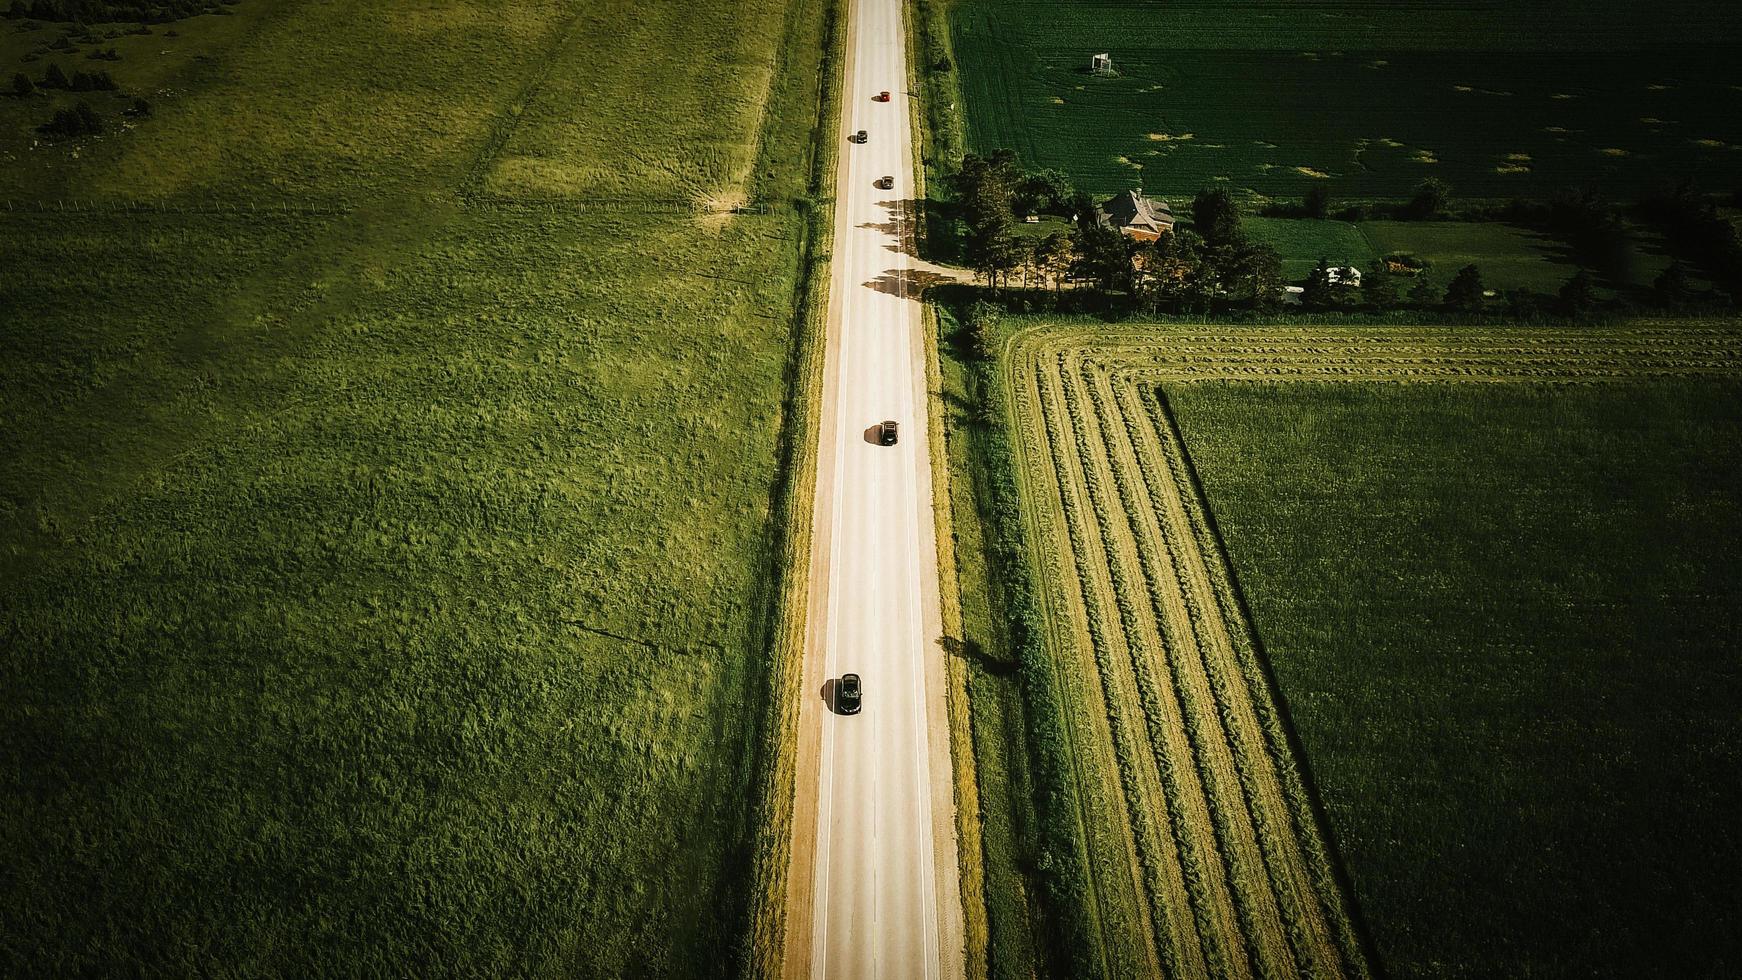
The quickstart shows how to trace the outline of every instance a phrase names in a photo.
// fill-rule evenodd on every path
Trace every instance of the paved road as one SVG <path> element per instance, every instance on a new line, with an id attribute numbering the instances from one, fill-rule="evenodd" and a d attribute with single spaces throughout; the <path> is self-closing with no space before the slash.
<path id="1" fill-rule="evenodd" d="M 815 804 L 814 822 L 795 820 L 799 838 L 814 829 L 814 841 L 795 841 L 794 875 L 811 874 L 810 901 L 794 903 L 788 947 L 812 977 L 954 978 L 962 974 L 960 911 L 937 593 L 938 587 L 926 421 L 924 341 L 904 204 L 914 198 L 901 0 L 850 0 L 846 72 L 818 474 L 817 516 L 805 692 L 810 701 L 800 719 L 814 766 L 800 765 L 798 805 Z M 847 671 L 863 677 L 863 711 L 853 717 L 834 713 L 824 694 Z M 875 426 L 884 418 L 899 421 L 901 438 L 895 447 L 877 446 Z M 862 128 L 870 134 L 866 144 L 848 144 L 847 135 Z M 873 181 L 893 176 L 894 188 L 880 191 Z M 883 89 L 893 93 L 887 104 L 873 99 Z"/>

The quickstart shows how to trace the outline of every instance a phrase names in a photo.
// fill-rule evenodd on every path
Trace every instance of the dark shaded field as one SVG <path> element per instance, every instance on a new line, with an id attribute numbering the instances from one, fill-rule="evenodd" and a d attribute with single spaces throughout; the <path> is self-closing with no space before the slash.
<path id="1" fill-rule="evenodd" d="M 1735 774 L 1742 766 L 1742 660 L 1737 659 L 1742 559 L 1742 388 L 1714 381 L 1543 387 L 1501 385 L 1185 384 L 1165 388 L 1271 661 L 1383 963 L 1394 976 L 1729 976 L 1742 960 L 1736 884 L 1742 860 L 1732 825 L 1742 802 Z"/>
<path id="2" fill-rule="evenodd" d="M 1424 177 L 1437 176 L 1470 197 L 1507 198 L 1593 184 L 1618 197 L 1649 191 L 1669 177 L 1690 177 L 1729 190 L 1742 159 L 1742 91 L 1734 67 L 1742 41 L 1735 19 L 1721 6 L 1689 0 L 1647 6 L 1620 2 L 1448 3 L 1427 0 L 1315 3 L 1013 3 L 961 0 L 950 8 L 971 149 L 1014 148 L 1029 166 L 1059 167 L 1098 194 L 1136 185 L 1165 196 L 1186 197 L 1215 180 L 1271 197 L 1296 198 L 1318 182 L 1343 199 L 1402 197 Z M 1088 75 L 1090 54 L 1110 52 L 1118 77 Z"/>

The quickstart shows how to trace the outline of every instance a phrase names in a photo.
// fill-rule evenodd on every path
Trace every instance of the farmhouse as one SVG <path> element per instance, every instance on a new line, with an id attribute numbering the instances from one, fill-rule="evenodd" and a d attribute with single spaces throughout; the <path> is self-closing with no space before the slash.
<path id="1" fill-rule="evenodd" d="M 1163 233 L 1172 231 L 1175 219 L 1170 207 L 1164 202 L 1143 197 L 1140 188 L 1120 193 L 1097 207 L 1097 220 L 1102 226 L 1112 228 L 1134 239 L 1142 241 L 1155 241 Z"/>

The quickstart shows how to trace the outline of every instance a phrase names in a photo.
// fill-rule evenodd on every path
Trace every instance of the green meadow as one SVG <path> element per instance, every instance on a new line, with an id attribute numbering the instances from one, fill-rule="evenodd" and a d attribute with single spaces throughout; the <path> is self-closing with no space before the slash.
<path id="1" fill-rule="evenodd" d="M 1557 386 L 1196 383 L 1164 386 L 1286 705 L 1380 960 L 1394 977 L 1575 976 L 1683 977 L 1721 975 L 1742 956 L 1734 888 L 1742 857 L 1730 825 L 1742 801 L 1734 775 L 1742 763 L 1737 705 L 1742 509 L 1734 491 L 1742 477 L 1742 417 L 1736 384 L 1715 380 Z"/>
<path id="2" fill-rule="evenodd" d="M 103 62 L 128 98 L 149 91 L 153 114 L 80 140 L 41 141 L 31 129 L 63 92 L 0 104 L 0 417 L 0 798 L 1 972 L 17 976 L 114 973 L 711 975 L 731 972 L 743 954 L 768 695 L 775 494 L 800 272 L 826 4 L 769 0 L 741 11 L 759 29 L 718 57 L 761 69 L 757 103 L 710 120 L 714 92 L 688 52 L 719 30 L 718 15 L 673 5 L 244 3 L 120 39 L 121 61 Z M 735 182 L 762 212 L 728 216 L 668 201 L 704 177 Z M 4 23 L 8 59 L 65 30 Z M 672 168 L 636 170 L 628 154 L 643 134 Z M 633 19 L 664 25 L 626 42 L 606 28 Z M 667 76 L 659 101 L 624 63 Z M 669 131 L 676 110 L 703 125 Z"/>
<path id="3" fill-rule="evenodd" d="M 1321 259 L 1365 270 L 1371 262 L 1393 254 L 1406 254 L 1427 264 L 1422 276 L 1442 291 L 1459 269 L 1468 264 L 1478 265 L 1486 285 L 1494 290 L 1526 289 L 1553 295 L 1579 268 L 1562 243 L 1544 233 L 1500 222 L 1436 222 L 1373 220 L 1358 222 L 1313 219 L 1246 217 L 1241 227 L 1254 237 L 1275 247 L 1281 257 L 1285 278 L 1303 281 Z M 1631 285 L 1648 286 L 1670 261 L 1659 235 L 1635 228 Z"/>

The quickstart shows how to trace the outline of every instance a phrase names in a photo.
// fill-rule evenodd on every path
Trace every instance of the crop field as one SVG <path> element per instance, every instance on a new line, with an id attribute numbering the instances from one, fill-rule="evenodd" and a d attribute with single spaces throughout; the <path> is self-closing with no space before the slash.
<path id="1" fill-rule="evenodd" d="M 1532 792 L 1527 774 L 1559 764 L 1592 778 L 1615 759 L 1578 742 L 1631 681 L 1599 675 L 1582 681 L 1583 701 L 1551 724 L 1565 729 L 1539 757 L 1514 757 L 1570 675 L 1580 648 L 1516 635 L 1494 666 L 1513 686 L 1406 688 L 1411 705 L 1433 704 L 1441 715 L 1385 706 L 1417 664 L 1398 655 L 1388 674 L 1373 673 L 1373 648 L 1412 649 L 1413 614 L 1455 619 L 1458 588 L 1483 589 L 1485 565 L 1435 561 L 1452 540 L 1428 534 L 1403 550 L 1418 559 L 1415 606 L 1368 608 L 1363 568 L 1392 538 L 1349 536 L 1356 519 L 1335 517 L 1351 506 L 1378 506 L 1356 486 L 1332 493 L 1341 476 L 1298 448 L 1318 445 L 1300 401 L 1269 405 L 1249 422 L 1240 421 L 1247 392 L 1314 391 L 1321 400 L 1375 391 L 1444 392 L 1470 416 L 1504 419 L 1511 399 L 1530 398 L 1557 423 L 1617 385 L 1655 410 L 1649 419 L 1684 437 L 1655 493 L 1697 476 L 1687 534 L 1733 531 L 1738 501 L 1719 492 L 1735 462 L 1735 381 L 1742 372 L 1742 337 L 1731 327 L 1640 324 L 1571 333 L 1490 329 L 1041 325 L 1018 332 L 1003 359 L 1016 471 L 1052 670 L 1039 672 L 1061 717 L 1033 721 L 1066 763 L 1069 803 L 1084 881 L 1078 917 L 1106 975 L 1368 975 L 1375 970 L 1340 875 L 1349 875 L 1385 969 L 1405 975 L 1483 975 L 1576 960 L 1531 922 L 1530 897 L 1568 883 L 1565 853 L 1531 856 L 1537 833 L 1582 806 L 1552 793 L 1577 775 Z M 1734 721 L 1717 639 L 1667 660 L 1696 694 L 1694 755 L 1718 751 Z M 1692 604 L 1656 605 L 1659 614 L 1692 613 L 1719 636 L 1736 590 L 1712 545 L 1666 573 Z M 1686 836 L 1654 846 L 1683 862 L 1721 832 L 1724 790 L 1684 789 Z M 1603 926 L 1646 932 L 1621 914 L 1645 908 L 1636 896 L 1603 891 L 1619 882 L 1587 879 L 1556 901 L 1570 913 L 1593 902 Z M 1674 713 L 1645 713 L 1623 728 L 1615 753 L 1676 751 Z M 1436 751 L 1433 741 L 1410 734 L 1511 725 L 1492 760 Z M 1408 446 L 1399 413 L 1372 412 L 1362 432 L 1386 447 Z M 1639 522 L 1593 547 L 1620 564 L 1653 532 Z M 1430 774 L 1485 763 L 1495 771 L 1432 793 Z M 1617 782 L 1599 791 L 1619 806 L 1650 807 L 1640 784 Z M 1309 501 L 1322 526 L 1255 502 Z M 1457 509 L 1461 485 L 1427 472 L 1419 483 L 1445 488 L 1442 507 Z M 1397 501 L 1394 534 L 1414 534 L 1421 515 Z M 1699 897 L 1677 905 L 1694 917 L 1721 913 L 1721 901 Z M 1627 431 L 1633 464 L 1652 465 L 1644 432 Z M 1499 502 L 1510 469 L 1495 468 L 1480 485 Z M 1497 863 L 1476 886 L 1456 876 L 1487 857 Z M 1231 500 L 1237 516 L 1263 515 L 1226 532 L 1220 507 Z M 1514 455 L 1555 448 L 1552 425 Z M 1290 605 L 1321 587 L 1342 605 Z M 1584 501 L 1615 484 L 1593 481 L 1567 492 Z M 1463 836 L 1471 853 L 1441 856 L 1449 833 Z M 1577 552 L 1560 559 L 1575 581 L 1588 576 Z M 1512 806 L 1545 816 L 1510 831 Z M 1525 605 L 1509 625 L 1528 634 L 1536 607 Z M 1292 447 L 1298 455 L 1260 464 L 1248 456 Z M 1502 881 L 1516 890 L 1491 909 L 1482 904 Z M 1605 664 L 1635 652 L 1633 645 L 1608 643 Z M 1373 452 L 1373 442 L 1340 444 L 1345 456 Z M 1501 524 L 1485 540 L 1515 542 L 1519 535 Z M 1719 773 L 1725 764 L 1704 756 L 1692 771 Z M 1629 416 L 1612 404 L 1591 428 Z M 1517 861 L 1543 876 L 1519 886 Z M 1539 562 L 1557 554 L 1547 542 L 1528 552 Z M 1481 678 L 1483 666 L 1434 665 Z M 1198 451 L 1213 445 L 1200 486 Z M 1565 594 L 1551 590 L 1533 601 L 1554 606 Z M 1679 385 L 1724 387 L 1678 396 Z M 1481 465 L 1454 455 L 1445 470 Z M 1345 863 L 1327 845 L 1327 818 Z M 1725 448 L 1702 469 L 1699 452 Z M 1307 663 L 1283 670 L 1283 652 Z M 1548 845 L 1574 847 L 1577 833 Z"/>
<path id="2" fill-rule="evenodd" d="M 1427 0 L 1248 3 L 1226 0 L 1173 4 L 957 0 L 951 14 L 971 149 L 1013 148 L 1030 166 L 1059 167 L 1096 194 L 1136 186 L 1163 197 L 1185 198 L 1215 180 L 1264 196 L 1296 199 L 1317 182 L 1344 199 L 1401 197 L 1428 175 L 1443 179 L 1469 198 L 1506 198 L 1592 184 L 1621 197 L 1654 188 L 1667 177 L 1692 177 L 1728 190 L 1742 156 L 1742 94 L 1733 71 L 1742 33 L 1723 7 L 1689 0 L 1650 5 L 1601 0 L 1595 3 L 1451 3 Z M 1110 52 L 1117 77 L 1089 75 L 1089 55 Z"/>
<path id="3" fill-rule="evenodd" d="M 128 129 L 0 157 L 0 453 L 0 851 L 0 975 L 156 974 L 719 975 L 743 964 L 768 711 L 776 492 L 808 218 L 791 203 L 808 189 L 827 3 L 743 4 L 742 16 L 766 27 L 729 56 L 764 67 L 759 103 L 710 130 L 752 158 L 717 172 L 767 208 L 731 216 L 671 203 L 653 176 L 559 200 L 543 186 L 478 183 L 517 152 L 512 119 L 537 122 L 538 153 L 587 173 L 594 137 L 543 125 L 562 114 L 539 85 L 556 67 L 595 104 L 646 106 L 610 119 L 622 144 L 670 123 L 663 109 L 712 99 L 669 43 L 640 51 L 644 70 L 672 62 L 661 107 L 639 99 L 646 80 L 609 71 L 585 80 L 586 51 L 609 40 L 575 26 L 586 18 L 627 17 L 625 5 L 241 3 L 233 16 L 197 17 L 128 37 L 172 52 L 108 63 L 122 87 L 155 85 L 154 112 Z M 635 7 L 649 21 L 713 31 L 709 15 L 665 3 Z M 10 139 L 41 106 L 0 104 L 0 139 Z"/>

